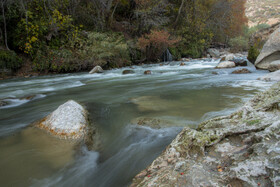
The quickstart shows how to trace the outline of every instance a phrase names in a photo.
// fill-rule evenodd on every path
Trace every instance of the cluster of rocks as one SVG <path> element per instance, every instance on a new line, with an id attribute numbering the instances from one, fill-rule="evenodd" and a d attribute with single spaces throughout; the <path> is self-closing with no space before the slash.
<path id="1" fill-rule="evenodd" d="M 257 94 L 254 98 L 237 111 L 229 116 L 220 117 L 209 120 L 200 124 L 197 129 L 184 128 L 182 132 L 178 135 L 159 157 L 154 160 L 151 165 L 134 177 L 131 186 L 188 186 L 192 187 L 201 186 L 280 186 L 280 150 L 279 144 L 280 138 L 280 82 L 278 82 L 272 88 L 265 92 Z M 155 128 L 159 127 L 158 122 L 155 121 Z"/>

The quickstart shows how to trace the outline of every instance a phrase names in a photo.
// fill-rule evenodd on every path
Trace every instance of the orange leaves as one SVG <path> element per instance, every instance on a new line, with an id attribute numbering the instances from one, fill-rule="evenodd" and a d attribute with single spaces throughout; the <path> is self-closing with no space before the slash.
<path id="1" fill-rule="evenodd" d="M 171 39 L 171 37 L 169 33 L 163 30 L 159 31 L 155 30 L 152 30 L 150 34 L 147 34 L 138 39 L 138 43 L 139 47 L 143 50 L 147 48 L 148 47 L 153 47 L 158 49 L 163 48 L 167 49 L 166 48 L 175 44 L 180 41 L 177 39 Z"/>

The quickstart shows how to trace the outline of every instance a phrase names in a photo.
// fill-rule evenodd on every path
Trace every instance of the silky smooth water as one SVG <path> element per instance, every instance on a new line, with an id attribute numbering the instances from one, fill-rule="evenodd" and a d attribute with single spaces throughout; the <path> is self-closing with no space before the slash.
<path id="1" fill-rule="evenodd" d="M 146 168 L 164 149 L 185 126 L 195 127 L 201 121 L 217 116 L 229 114 L 258 91 L 268 88 L 273 83 L 263 82 L 256 79 L 268 72 L 255 70 L 254 66 L 246 67 L 254 73 L 238 75 L 231 74 L 232 71 L 239 68 L 217 70 L 213 68 L 219 63 L 213 60 L 195 60 L 186 63 L 186 66 L 180 66 L 180 62 L 173 62 L 167 63 L 162 66 L 158 64 L 138 66 L 107 71 L 103 74 L 95 74 L 81 73 L 45 76 L 25 79 L 0 80 L 0 97 L 11 103 L 0 109 L 0 186 L 102 186 L 107 187 L 114 186 L 127 186 L 138 172 Z M 97 125 L 100 131 L 102 140 L 102 148 L 101 152 L 88 151 L 85 146 L 77 147 L 73 143 L 57 139 L 38 129 L 27 127 L 31 123 L 40 119 L 47 115 L 69 99 L 73 99 L 85 105 L 89 112 L 91 120 Z M 135 121 L 140 117 L 156 118 L 170 121 L 167 128 L 160 129 L 153 129 L 137 125 Z M 137 73 L 129 75 L 122 75 L 123 69 L 132 69 Z M 151 70 L 153 75 L 143 75 L 144 70 Z M 31 100 L 19 98 L 30 95 L 34 96 Z M 213 75 L 214 70 L 219 75 Z"/>

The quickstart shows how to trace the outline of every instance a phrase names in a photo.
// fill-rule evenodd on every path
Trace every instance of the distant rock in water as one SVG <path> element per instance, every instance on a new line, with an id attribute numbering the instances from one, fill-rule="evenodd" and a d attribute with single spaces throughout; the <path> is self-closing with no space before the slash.
<path id="1" fill-rule="evenodd" d="M 41 129 L 45 130 L 51 134 L 57 137 L 62 139 L 66 139 L 81 140 L 86 138 L 86 137 L 89 133 L 89 127 L 88 114 L 86 110 L 79 104 L 76 102 L 72 100 L 71 100 L 67 102 L 58 107 L 55 111 L 50 114 L 35 125 Z"/>
<path id="2" fill-rule="evenodd" d="M 147 168 L 135 176 L 130 187 L 151 186 L 185 186 L 189 187 L 208 186 L 280 186 L 280 168 L 279 164 L 280 160 L 279 144 L 280 138 L 280 82 L 275 84 L 272 88 L 265 92 L 258 94 L 250 101 L 232 115 L 215 118 L 204 122 L 199 125 L 197 129 L 184 128 L 182 131 L 172 142 L 159 157 L 154 160 Z"/>
<path id="3" fill-rule="evenodd" d="M 272 62 L 277 61 L 275 60 L 280 60 L 280 27 L 277 28 L 271 35 L 268 40 L 263 47 L 263 48 L 255 63 L 255 66 L 260 69 L 264 69 L 267 70 Z"/>
<path id="4" fill-rule="evenodd" d="M 179 66 L 183 66 L 187 65 L 183 62 L 179 64 L 181 65 Z"/>
<path id="5" fill-rule="evenodd" d="M 147 70 L 143 73 L 146 75 L 149 75 L 153 73 L 149 70 Z"/>
<path id="6" fill-rule="evenodd" d="M 232 68 L 236 66 L 234 62 L 230 61 L 222 61 L 224 62 L 220 62 L 217 66 L 216 68 L 218 69 L 227 68 Z"/>
<path id="7" fill-rule="evenodd" d="M 232 74 L 244 74 L 251 73 L 248 69 L 244 68 L 243 69 L 239 69 L 232 72 Z"/>
<path id="8" fill-rule="evenodd" d="M 88 73 L 90 74 L 99 73 L 103 73 L 104 71 L 100 66 L 96 66 Z"/>
<path id="9" fill-rule="evenodd" d="M 124 70 L 122 73 L 123 75 L 128 74 L 134 74 L 136 72 L 132 70 Z"/>

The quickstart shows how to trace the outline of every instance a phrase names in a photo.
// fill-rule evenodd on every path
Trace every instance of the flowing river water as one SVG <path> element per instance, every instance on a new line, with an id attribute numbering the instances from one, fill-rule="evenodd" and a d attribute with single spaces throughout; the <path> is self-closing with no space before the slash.
<path id="1" fill-rule="evenodd" d="M 229 114 L 239 107 L 256 93 L 269 87 L 271 83 L 256 80 L 268 71 L 258 71 L 252 66 L 246 67 L 253 73 L 249 74 L 231 74 L 232 71 L 240 68 L 214 70 L 218 62 L 214 60 L 195 60 L 187 62 L 185 66 L 180 66 L 180 62 L 165 63 L 162 67 L 158 64 L 138 66 L 132 66 L 136 74 L 122 75 L 122 70 L 131 68 L 118 69 L 107 71 L 103 74 L 76 73 L 72 74 L 54 75 L 22 79 L 0 80 L 0 99 L 5 98 L 9 105 L 0 107 L 0 186 L 88 186 L 107 187 L 128 186 L 134 176 L 139 172 L 144 169 L 155 159 L 185 126 L 195 127 L 202 121 L 217 116 Z M 42 118 L 70 99 L 76 100 L 86 106 L 92 121 L 98 126 L 103 143 L 101 152 L 89 151 L 85 146 L 75 147 L 69 142 L 57 139 L 40 130 L 26 128 L 29 124 Z M 153 129 L 137 125 L 135 120 L 142 117 L 156 118 L 168 121 L 167 128 Z M 153 75 L 143 75 L 144 70 L 151 70 Z"/>

